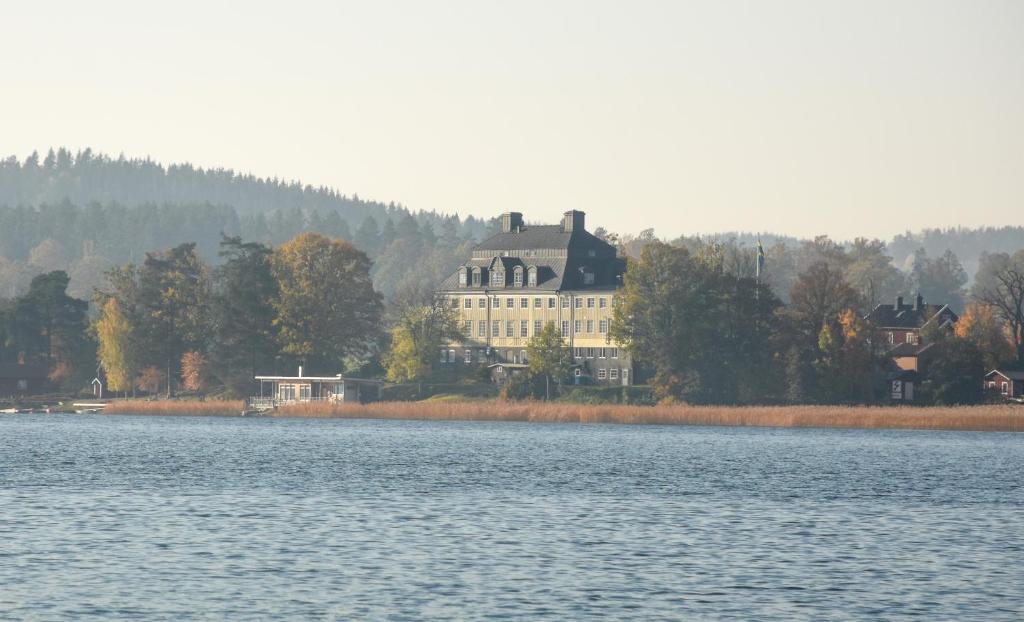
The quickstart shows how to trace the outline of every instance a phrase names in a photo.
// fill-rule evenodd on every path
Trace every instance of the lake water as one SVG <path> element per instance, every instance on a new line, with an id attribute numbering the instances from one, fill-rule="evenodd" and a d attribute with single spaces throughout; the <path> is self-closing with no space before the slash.
<path id="1" fill-rule="evenodd" d="M 765 429 L 499 423 L 13 415 L 0 417 L 0 618 L 49 620 L 135 618 L 163 620 L 401 619 L 834 619 L 1015 620 L 1024 614 L 1024 434 Z"/>

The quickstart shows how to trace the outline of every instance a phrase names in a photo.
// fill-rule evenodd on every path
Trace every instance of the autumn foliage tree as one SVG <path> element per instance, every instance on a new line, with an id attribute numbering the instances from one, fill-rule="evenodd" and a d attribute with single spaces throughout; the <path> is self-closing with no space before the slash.
<path id="1" fill-rule="evenodd" d="M 391 332 L 391 343 L 389 351 L 384 355 L 384 363 L 388 379 L 397 382 L 410 382 L 422 380 L 431 372 L 441 347 L 461 337 L 458 328 L 458 316 L 456 311 L 443 297 L 435 296 L 425 302 L 411 302 L 396 312 L 397 320 Z"/>
<path id="2" fill-rule="evenodd" d="M 319 234 L 303 233 L 275 250 L 271 259 L 272 270 L 279 286 L 279 297 L 274 303 L 276 314 L 274 322 L 283 351 L 298 358 L 311 367 L 338 369 L 347 357 L 368 355 L 377 342 L 381 329 L 382 298 L 374 289 L 370 274 L 371 263 L 366 255 L 347 242 L 340 240 L 331 240 Z"/>
<path id="3" fill-rule="evenodd" d="M 106 375 L 107 387 L 112 391 L 127 391 L 133 388 L 137 367 L 137 359 L 134 328 L 122 309 L 120 303 L 116 298 L 110 297 L 104 302 L 98 319 L 95 324 L 95 329 L 99 343 L 98 358 Z"/>
<path id="4" fill-rule="evenodd" d="M 205 356 L 199 351 L 189 351 L 184 354 L 181 361 L 182 385 L 187 391 L 199 392 L 203 391 L 207 388 L 209 376 L 208 362 Z"/>

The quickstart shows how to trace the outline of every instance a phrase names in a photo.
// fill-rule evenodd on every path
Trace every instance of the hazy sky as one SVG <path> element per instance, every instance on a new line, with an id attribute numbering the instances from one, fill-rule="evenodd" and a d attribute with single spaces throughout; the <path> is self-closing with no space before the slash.
<path id="1" fill-rule="evenodd" d="M 652 225 L 660 235 L 736 230 L 880 236 L 928 226 L 1024 224 L 1024 1 L 924 1 L 490 2 L 301 2 L 135 2 L 22 2 L 0 8 L 0 152 L 23 157 L 34 149 L 68 146 L 281 176 L 420 209 L 486 216 L 517 209 L 529 220 L 553 221 L 568 208 L 588 211 L 588 224 L 631 233 Z"/>

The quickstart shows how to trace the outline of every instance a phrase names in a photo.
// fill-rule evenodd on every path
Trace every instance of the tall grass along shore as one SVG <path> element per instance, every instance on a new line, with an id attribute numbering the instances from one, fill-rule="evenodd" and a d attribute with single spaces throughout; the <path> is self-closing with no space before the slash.
<path id="1" fill-rule="evenodd" d="M 783 427 L 820 427 L 882 429 L 914 429 L 996 431 L 1024 431 L 1024 407 L 1004 405 L 949 407 L 775 406 L 726 407 L 678 405 L 641 406 L 619 405 L 588 405 L 523 401 L 519 402 L 485 401 L 465 402 L 429 401 L 425 402 L 381 402 L 366 404 L 303 403 L 280 407 L 268 414 L 273 417 L 487 421 L 506 421 L 552 423 L 606 423 L 629 424 Z M 110 403 L 104 412 L 108 414 L 239 416 L 243 409 L 242 401 L 142 401 L 124 400 Z"/>

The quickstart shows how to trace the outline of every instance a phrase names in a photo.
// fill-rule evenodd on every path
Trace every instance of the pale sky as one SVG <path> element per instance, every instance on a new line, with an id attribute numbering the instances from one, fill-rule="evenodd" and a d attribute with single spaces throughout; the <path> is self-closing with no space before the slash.
<path id="1" fill-rule="evenodd" d="M 213 166 L 334 186 L 348 194 L 429 210 L 488 216 L 516 209 L 532 221 L 555 221 L 567 209 L 585 209 L 589 225 L 629 233 L 653 226 L 661 236 L 735 230 L 884 237 L 920 227 L 1024 224 L 1024 2 L 976 0 L 617 2 L 578 1 L 356 2 L 93 1 L 18 3 L 0 8 L 0 154 L 19 156 L 58 145 Z"/>

